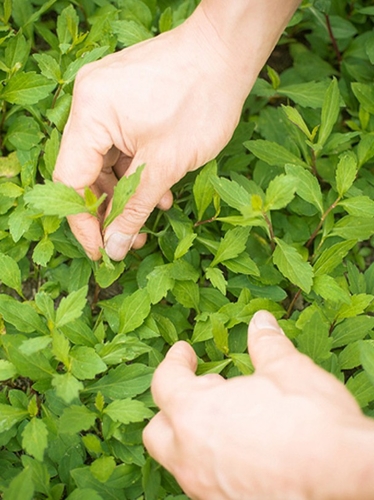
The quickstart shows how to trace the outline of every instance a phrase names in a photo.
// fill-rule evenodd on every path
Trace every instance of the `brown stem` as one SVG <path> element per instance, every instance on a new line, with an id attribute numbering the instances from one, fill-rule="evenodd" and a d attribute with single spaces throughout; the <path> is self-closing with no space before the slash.
<path id="1" fill-rule="evenodd" d="M 290 319 L 289 318 L 291 315 L 295 304 L 301 293 L 301 289 L 299 289 L 294 296 L 288 308 L 286 315 L 286 319 Z"/>
<path id="2" fill-rule="evenodd" d="M 214 215 L 214 216 L 206 220 L 196 222 L 195 224 L 194 222 L 194 227 L 197 227 L 204 224 L 210 223 L 215 221 L 217 217 L 217 215 Z"/>
<path id="3" fill-rule="evenodd" d="M 325 16 L 327 28 L 331 42 L 337 58 L 340 67 L 342 60 L 342 56 L 337 44 L 337 42 L 333 33 L 331 25 L 330 18 L 328 14 L 325 14 Z"/>
<path id="4" fill-rule="evenodd" d="M 52 101 L 51 108 L 52 109 L 54 108 L 57 100 L 62 90 L 62 85 L 59 85 L 55 93 Z"/>
<path id="5" fill-rule="evenodd" d="M 322 226 L 326 218 L 331 211 L 336 208 L 337 205 L 341 198 L 340 195 L 331 206 L 326 210 L 322 216 L 320 221 L 317 227 L 311 236 L 306 244 L 306 246 L 308 249 L 316 237 Z"/>

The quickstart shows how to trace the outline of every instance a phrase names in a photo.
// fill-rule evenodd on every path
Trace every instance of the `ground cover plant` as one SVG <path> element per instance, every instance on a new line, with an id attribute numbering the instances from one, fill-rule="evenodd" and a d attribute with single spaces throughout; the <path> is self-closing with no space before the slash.
<path id="1" fill-rule="evenodd" d="M 156 410 L 149 391 L 152 373 L 171 345 L 180 338 L 191 342 L 199 357 L 198 374 L 217 372 L 227 377 L 251 374 L 254 370 L 246 351 L 247 323 L 260 308 L 271 311 L 298 349 L 346 384 L 366 414 L 374 417 L 374 172 L 374 8 L 371 1 L 325 0 L 303 1 L 247 100 L 236 134 L 218 158 L 181 181 L 174 189 L 175 204 L 167 213 L 155 211 L 147 223 L 148 242 L 143 249 L 131 252 L 122 263 L 111 262 L 104 254 L 101 263 L 91 263 L 71 234 L 64 216 L 81 210 L 96 213 L 99 202 L 88 189 L 84 198 L 50 181 L 70 103 L 73 83 L 80 67 L 109 53 L 175 27 L 197 7 L 195 0 L 3 0 L 0 6 L 0 336 L 0 496 L 6 500 L 48 499 L 53 500 L 186 499 L 174 479 L 147 455 L 140 440 L 143 427 Z M 119 183 L 117 210 L 127 194 L 137 188 L 137 175 Z"/>

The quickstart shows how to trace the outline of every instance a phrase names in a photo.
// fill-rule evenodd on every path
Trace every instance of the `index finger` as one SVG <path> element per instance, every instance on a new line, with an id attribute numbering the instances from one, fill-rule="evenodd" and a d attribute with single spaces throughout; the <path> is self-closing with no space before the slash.
<path id="1" fill-rule="evenodd" d="M 194 351 L 190 345 L 183 341 L 179 341 L 171 347 L 165 358 L 155 371 L 151 388 L 153 398 L 158 407 L 168 416 L 178 404 L 176 396 L 180 396 L 196 379 L 195 371 L 197 366 L 197 359 Z"/>

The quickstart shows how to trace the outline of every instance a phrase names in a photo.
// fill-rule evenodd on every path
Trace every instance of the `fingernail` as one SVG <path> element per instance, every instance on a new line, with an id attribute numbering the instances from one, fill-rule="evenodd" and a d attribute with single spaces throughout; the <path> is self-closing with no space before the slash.
<path id="1" fill-rule="evenodd" d="M 261 311 L 256 312 L 251 321 L 252 329 L 254 326 L 256 330 L 273 330 L 284 335 L 283 330 L 279 326 L 276 320 L 272 314 L 263 310 L 259 310 Z"/>
<path id="2" fill-rule="evenodd" d="M 135 235 L 128 235 L 121 233 L 117 232 L 110 235 L 105 241 L 105 248 L 108 255 L 112 260 L 118 261 L 122 260 L 130 249 L 135 238 Z"/>

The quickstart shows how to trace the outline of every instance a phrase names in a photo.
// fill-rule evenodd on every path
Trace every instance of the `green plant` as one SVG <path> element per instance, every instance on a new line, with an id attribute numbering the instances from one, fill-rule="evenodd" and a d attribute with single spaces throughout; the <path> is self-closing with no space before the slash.
<path id="1" fill-rule="evenodd" d="M 70 189 L 50 181 L 70 103 L 74 76 L 85 63 L 174 27 L 190 14 L 198 2 L 160 0 L 32 0 L 4 0 L 0 8 L 0 108 L 0 333 L 0 490 L 5 500 L 58 499 L 81 500 L 186 498 L 172 477 L 145 454 L 141 438 L 142 428 L 156 410 L 149 391 L 152 373 L 171 344 L 182 338 L 192 343 L 199 357 L 198 373 L 222 373 L 226 378 L 254 372 L 246 350 L 247 323 L 258 309 L 270 310 L 299 349 L 346 384 L 368 416 L 374 413 L 374 271 L 372 241 L 374 233 L 374 9 L 369 1 L 323 0 L 303 2 L 247 100 L 240 123 L 231 142 L 216 159 L 175 185 L 175 205 L 166 213 L 155 211 L 147 222 L 148 242 L 142 250 L 130 252 L 124 262 L 112 263 L 104 254 L 101 264 L 91 263 L 71 234 L 64 216 L 81 210 L 95 213 L 100 202 L 88 189 L 83 200 Z M 121 182 L 119 191 L 131 193 L 138 179 Z"/>

